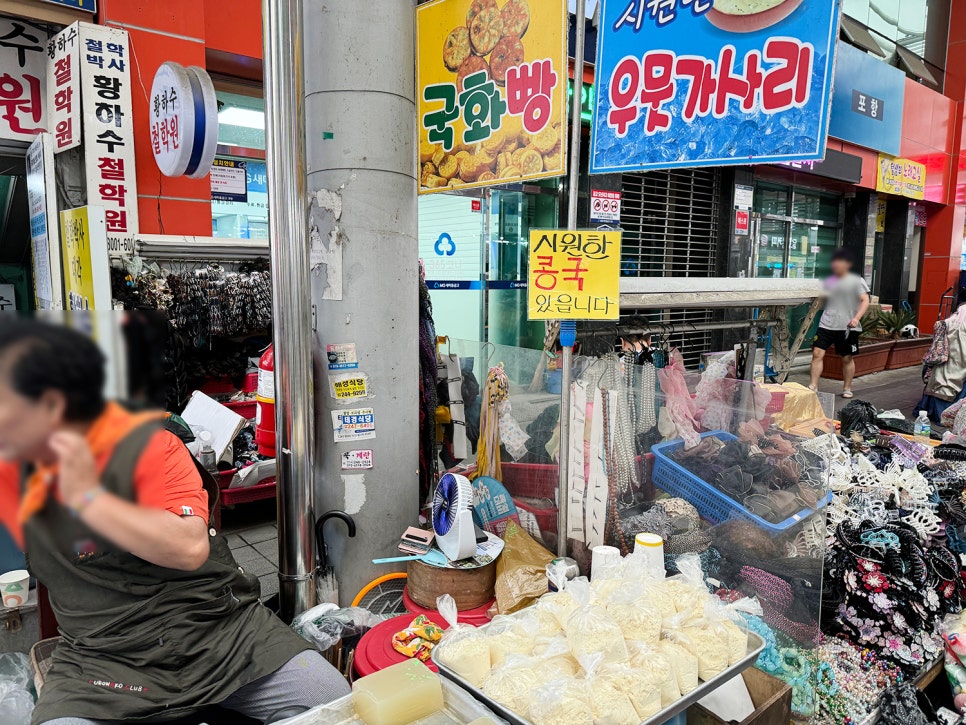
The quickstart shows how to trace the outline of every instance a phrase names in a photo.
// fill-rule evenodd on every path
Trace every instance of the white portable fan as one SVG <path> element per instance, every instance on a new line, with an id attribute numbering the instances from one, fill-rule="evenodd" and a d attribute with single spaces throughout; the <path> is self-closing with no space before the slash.
<path id="1" fill-rule="evenodd" d="M 473 488 L 469 480 L 463 476 L 447 473 L 441 477 L 433 497 L 432 519 L 437 545 L 450 561 L 457 561 L 474 556 L 477 548 L 476 528 L 474 524 L 472 512 Z"/>

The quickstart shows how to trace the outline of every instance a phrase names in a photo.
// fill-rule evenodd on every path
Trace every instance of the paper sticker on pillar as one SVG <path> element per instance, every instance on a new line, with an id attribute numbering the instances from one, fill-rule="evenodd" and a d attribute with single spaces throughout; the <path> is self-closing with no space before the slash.
<path id="1" fill-rule="evenodd" d="M 746 235 L 749 233 L 750 219 L 750 214 L 749 210 L 737 209 L 735 211 L 735 235 Z"/>
<path id="2" fill-rule="evenodd" d="M 597 89 L 590 156 L 590 173 L 682 167 L 732 165 L 822 158 L 825 151 L 835 42 L 839 12 L 839 0 L 772 0 L 764 11 L 761 3 L 732 0 L 694 0 L 688 3 L 645 0 L 601 0 L 596 77 Z"/>
<path id="3" fill-rule="evenodd" d="M 567 61 L 567 12 L 564 0 L 484 0 L 438 0 L 421 4 L 416 10 L 418 155 L 420 174 L 419 193 L 425 193 L 559 176 L 565 173 L 567 113 L 566 95 Z"/>
<path id="4" fill-rule="evenodd" d="M 343 452 L 341 458 L 341 466 L 342 470 L 364 470 L 373 468 L 373 452 L 370 448 L 366 450 L 353 450 Z"/>
<path id="5" fill-rule="evenodd" d="M 576 319 L 619 320 L 619 308 L 621 233 L 617 231 L 583 231 L 531 230 L 529 241 L 528 302 L 528 320 Z"/>
<path id="6" fill-rule="evenodd" d="M 902 115 L 906 75 L 902 71 L 840 40 L 836 47 L 835 79 L 828 135 L 865 147 L 895 155 L 899 153 L 901 139 Z"/>
<path id="7" fill-rule="evenodd" d="M 362 408 L 331 411 L 334 439 L 334 443 L 349 442 L 359 440 L 374 439 L 376 435 L 374 409 L 370 408 Z"/>
<path id="8" fill-rule="evenodd" d="M 329 381 L 330 393 L 333 398 L 339 400 L 348 400 L 369 397 L 369 392 L 368 387 L 369 381 L 368 374 L 361 373 L 349 373 L 329 376 Z"/>
<path id="9" fill-rule="evenodd" d="M 358 368 L 358 361 L 355 343 L 339 343 L 326 345 L 326 352 L 328 367 L 329 370 L 346 370 Z"/>
<path id="10" fill-rule="evenodd" d="M 894 158 L 879 154 L 876 187 L 877 191 L 915 199 L 923 199 L 925 194 L 926 168 L 924 164 L 901 158 Z"/>
<path id="11" fill-rule="evenodd" d="M 217 102 L 212 81 L 205 70 L 194 66 L 186 68 L 177 63 L 169 61 L 161 64 L 155 74 L 149 102 L 150 136 L 155 161 L 163 174 L 170 177 L 187 176 L 191 178 L 202 178 L 208 174 L 215 156 L 218 132 Z"/>
<path id="12" fill-rule="evenodd" d="M 590 219 L 593 222 L 619 222 L 620 218 L 622 194 L 620 191 L 613 191 L 597 189 L 591 189 L 591 196 Z"/>

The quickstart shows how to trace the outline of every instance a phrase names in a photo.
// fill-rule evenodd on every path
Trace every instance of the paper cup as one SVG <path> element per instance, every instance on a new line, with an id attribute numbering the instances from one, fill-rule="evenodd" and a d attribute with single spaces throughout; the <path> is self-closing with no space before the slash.
<path id="1" fill-rule="evenodd" d="M 4 608 L 15 608 L 20 607 L 26 604 L 29 596 L 29 572 L 25 570 L 16 570 L 0 575 L 0 595 Z"/>

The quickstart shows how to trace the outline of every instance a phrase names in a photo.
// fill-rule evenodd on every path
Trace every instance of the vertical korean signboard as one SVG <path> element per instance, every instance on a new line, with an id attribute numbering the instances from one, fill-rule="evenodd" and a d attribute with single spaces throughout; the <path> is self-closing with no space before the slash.
<path id="1" fill-rule="evenodd" d="M 26 157 L 26 173 L 33 267 L 35 301 L 37 308 L 43 310 L 62 309 L 63 305 L 61 268 L 53 167 L 54 163 L 52 135 L 43 132 L 37 136 L 28 149 Z"/>
<path id="2" fill-rule="evenodd" d="M 839 6 L 837 0 L 699 0 L 657 3 L 651 0 L 602 0 L 597 60 L 597 94 L 592 133 L 591 174 L 632 170 L 823 159 L 825 150 Z"/>
<path id="3" fill-rule="evenodd" d="M 89 204 L 104 207 L 109 253 L 113 256 L 134 253 L 133 236 L 138 232 L 138 201 L 135 171 L 134 132 L 132 117 L 129 42 L 128 32 L 119 29 L 80 23 L 80 53 L 83 120 L 83 131 L 88 199 Z"/>
<path id="4" fill-rule="evenodd" d="M 565 174 L 566 140 L 566 93 L 568 72 L 566 40 L 567 8 L 565 0 L 438 0 L 418 6 L 416 13 L 417 35 L 417 115 L 419 139 L 420 193 L 472 187 L 557 176 Z"/>
<path id="5" fill-rule="evenodd" d="M 621 233 L 617 231 L 583 231 L 531 230 L 529 245 L 528 320 L 619 320 L 619 290 Z"/>
<path id="6" fill-rule="evenodd" d="M 81 133 L 80 51 L 79 23 L 74 23 L 60 32 L 47 43 L 47 93 L 48 129 L 54 138 L 54 152 L 58 153 L 80 145 Z"/>
<path id="7" fill-rule="evenodd" d="M 0 139 L 31 141 L 36 134 L 46 130 L 45 103 L 46 60 L 45 51 L 47 40 L 47 33 L 42 27 L 23 20 L 0 17 Z"/>
<path id="8" fill-rule="evenodd" d="M 66 305 L 68 310 L 109 310 L 111 297 L 110 276 L 106 240 L 105 210 L 95 206 L 86 206 L 60 212 L 60 222 L 64 271 L 64 282 Z"/>

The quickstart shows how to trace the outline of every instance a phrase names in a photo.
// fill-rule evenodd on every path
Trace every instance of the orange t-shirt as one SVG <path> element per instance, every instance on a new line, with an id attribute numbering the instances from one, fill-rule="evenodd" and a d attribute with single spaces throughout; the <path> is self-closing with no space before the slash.
<path id="1" fill-rule="evenodd" d="M 136 467 L 134 485 L 137 503 L 143 506 L 165 510 L 180 516 L 197 516 L 208 523 L 208 497 L 189 451 L 173 433 L 160 429 L 149 441 Z M 23 547 L 22 532 L 18 514 L 20 507 L 20 467 L 3 461 L 0 465 L 0 524 L 5 526 L 19 545 Z"/>

